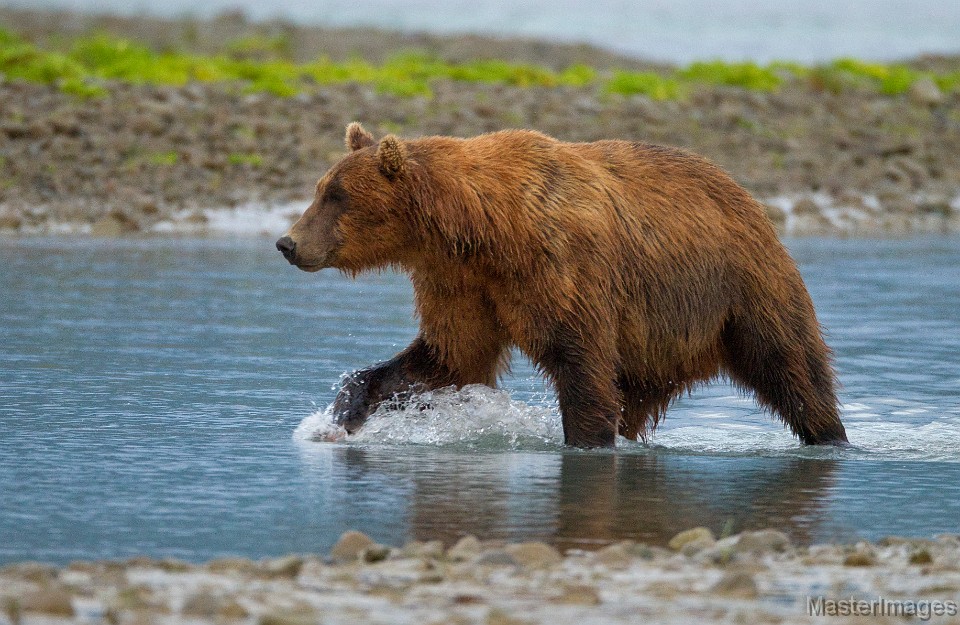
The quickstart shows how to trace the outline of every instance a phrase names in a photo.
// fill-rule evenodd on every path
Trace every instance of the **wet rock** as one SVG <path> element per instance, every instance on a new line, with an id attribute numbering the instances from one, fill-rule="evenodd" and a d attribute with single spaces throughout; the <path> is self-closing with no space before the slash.
<path id="1" fill-rule="evenodd" d="M 629 551 L 628 545 L 623 543 L 617 543 L 607 546 L 599 550 L 594 553 L 592 559 L 594 563 L 614 569 L 621 569 L 626 568 L 633 559 Z"/>
<path id="2" fill-rule="evenodd" d="M 230 621 L 247 619 L 250 615 L 247 610 L 233 599 L 227 599 L 222 602 L 217 614 L 218 620 L 225 620 Z"/>
<path id="3" fill-rule="evenodd" d="M 479 556 L 482 550 L 482 546 L 479 540 L 471 534 L 462 538 L 447 551 L 447 558 L 454 562 L 469 561 Z"/>
<path id="4" fill-rule="evenodd" d="M 119 212 L 111 212 L 94 222 L 91 226 L 91 234 L 95 236 L 110 237 L 115 237 L 135 232 L 139 230 L 139 226 L 136 221 L 124 214 Z"/>
<path id="5" fill-rule="evenodd" d="M 21 562 L 0 567 L 0 576 L 9 577 L 13 577 L 39 583 L 46 583 L 52 581 L 57 575 L 57 568 L 51 565 L 37 562 Z"/>
<path id="6" fill-rule="evenodd" d="M 795 216 L 791 222 L 789 229 L 791 235 L 807 236 L 812 235 L 827 235 L 834 231 L 834 225 L 826 216 L 819 214 L 804 214 Z"/>
<path id="7" fill-rule="evenodd" d="M 861 551 L 857 551 L 846 556 L 843 563 L 845 566 L 854 567 L 858 567 L 873 566 L 876 562 L 874 555 L 870 553 Z"/>
<path id="8" fill-rule="evenodd" d="M 218 614 L 222 607 L 222 600 L 208 590 L 202 590 L 187 598 L 182 607 L 182 613 L 186 615 L 202 617 L 212 617 Z"/>
<path id="9" fill-rule="evenodd" d="M 505 550 L 497 549 L 484 552 L 475 562 L 477 566 L 518 566 L 519 564 L 510 553 Z"/>
<path id="10" fill-rule="evenodd" d="M 376 543 L 368 536 L 358 531 L 348 531 L 343 534 L 332 548 L 330 552 L 331 559 L 340 563 L 357 561 L 362 552 Z"/>
<path id="11" fill-rule="evenodd" d="M 293 555 L 283 557 L 268 560 L 262 564 L 262 568 L 263 572 L 272 577 L 279 577 L 294 578 L 300 573 L 305 560 L 301 557 Z"/>
<path id="12" fill-rule="evenodd" d="M 933 197 L 926 198 L 918 202 L 917 207 L 917 212 L 924 215 L 931 215 L 943 217 L 949 217 L 953 212 L 953 208 L 949 200 L 945 198 L 938 198 Z"/>
<path id="13" fill-rule="evenodd" d="M 667 546 L 676 551 L 680 551 L 689 543 L 697 541 L 705 541 L 713 544 L 716 540 L 713 533 L 709 528 L 703 527 L 696 527 L 676 534 L 669 542 Z"/>
<path id="14" fill-rule="evenodd" d="M 166 558 L 154 563 L 155 567 L 165 572 L 178 573 L 187 572 L 193 569 L 193 565 L 187 562 L 173 558 Z"/>
<path id="15" fill-rule="evenodd" d="M 909 97 L 912 102 L 917 105 L 934 107 L 944 103 L 945 96 L 936 83 L 930 77 L 923 77 L 913 82 L 909 90 Z"/>
<path id="16" fill-rule="evenodd" d="M 820 207 L 810 198 L 806 197 L 800 199 L 794 203 L 791 211 L 794 216 L 820 216 L 822 212 Z"/>
<path id="17" fill-rule="evenodd" d="M 435 559 L 442 559 L 444 555 L 444 547 L 442 541 L 411 541 L 396 553 L 398 557 L 426 558 Z"/>
<path id="18" fill-rule="evenodd" d="M 238 574 L 247 576 L 252 575 L 257 571 L 257 564 L 246 558 L 221 558 L 212 560 L 204 566 L 209 571 L 217 573 Z"/>
<path id="19" fill-rule="evenodd" d="M 734 550 L 739 553 L 758 553 L 783 552 L 791 546 L 791 542 L 788 536 L 780 531 L 768 530 L 751 531 L 740 534 L 734 546 Z"/>
<path id="20" fill-rule="evenodd" d="M 366 563 L 373 563 L 380 562 L 387 559 L 390 555 L 391 549 L 387 546 L 379 544 L 374 544 L 362 550 L 360 557 L 361 560 Z"/>
<path id="21" fill-rule="evenodd" d="M 0 214 L 0 230 L 12 230 L 14 231 L 19 230 L 23 223 L 23 220 L 15 214 Z"/>
<path id="22" fill-rule="evenodd" d="M 554 599 L 555 602 L 565 604 L 589 606 L 595 606 L 601 604 L 601 598 L 598 590 L 593 586 L 582 584 L 566 584 L 562 589 L 561 594 Z"/>
<path id="23" fill-rule="evenodd" d="M 306 609 L 300 610 L 277 610 L 265 613 L 257 621 L 258 625 L 317 625 L 319 620 L 316 612 Z"/>
<path id="24" fill-rule="evenodd" d="M 555 565 L 562 561 L 562 556 L 557 549 L 542 542 L 529 542 L 507 546 L 506 550 L 515 561 L 525 568 L 546 568 Z"/>
<path id="25" fill-rule="evenodd" d="M 485 620 L 485 625 L 529 625 L 531 621 L 522 619 L 517 617 L 497 608 L 494 608 L 489 611 Z"/>
<path id="26" fill-rule="evenodd" d="M 860 542 L 855 545 L 852 550 L 845 555 L 843 565 L 853 567 L 872 566 L 877 563 L 877 557 L 874 548 L 870 543 L 864 542 Z"/>
<path id="27" fill-rule="evenodd" d="M 19 607 L 25 612 L 35 612 L 53 616 L 71 617 L 75 614 L 70 593 L 58 586 L 52 585 L 25 595 L 19 600 Z"/>
<path id="28" fill-rule="evenodd" d="M 693 557 L 700 553 L 713 547 L 717 542 L 707 538 L 701 538 L 699 539 L 690 541 L 686 543 L 680 551 L 684 556 Z"/>
<path id="29" fill-rule="evenodd" d="M 746 572 L 732 571 L 724 574 L 719 581 L 714 584 L 711 588 L 711 592 L 727 596 L 742 598 L 756 598 L 759 593 L 756 581 L 753 576 Z"/>
<path id="30" fill-rule="evenodd" d="M 925 565 L 933 563 L 933 558 L 928 549 L 922 549 L 912 553 L 909 558 L 909 563 L 912 565 Z"/>

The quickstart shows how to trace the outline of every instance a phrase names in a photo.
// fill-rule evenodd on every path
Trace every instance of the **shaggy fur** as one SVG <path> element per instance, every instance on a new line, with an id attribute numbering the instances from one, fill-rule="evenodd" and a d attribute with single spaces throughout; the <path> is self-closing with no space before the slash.
<path id="1" fill-rule="evenodd" d="M 403 141 L 389 135 L 378 144 L 357 124 L 349 125 L 346 142 L 353 150 L 318 182 L 315 200 L 287 235 L 296 248 L 289 261 L 308 271 L 332 266 L 351 274 L 389 265 L 410 273 L 421 330 L 412 344 L 390 361 L 351 375 L 334 404 L 340 422 L 355 430 L 380 402 L 411 390 L 477 383 L 493 386 L 508 364 L 509 348 L 516 345 L 550 378 L 557 390 L 566 443 L 582 447 L 613 446 L 617 432 L 629 438 L 646 437 L 679 394 L 724 373 L 780 418 L 804 443 L 839 443 L 847 440 L 838 415 L 834 376 L 811 301 L 796 266 L 777 237 L 760 204 L 716 166 L 698 156 L 675 148 L 619 141 L 571 144 L 529 131 L 504 131 L 467 139 L 432 137 Z"/>

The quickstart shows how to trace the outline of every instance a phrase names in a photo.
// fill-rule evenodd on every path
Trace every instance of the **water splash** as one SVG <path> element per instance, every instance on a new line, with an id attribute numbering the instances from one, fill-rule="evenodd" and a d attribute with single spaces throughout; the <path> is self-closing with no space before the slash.
<path id="1" fill-rule="evenodd" d="M 425 393 L 399 407 L 380 407 L 357 433 L 348 436 L 340 426 L 333 424 L 330 408 L 311 414 L 300 423 L 293 435 L 296 440 L 320 442 L 344 441 L 370 443 L 435 445 L 458 445 L 496 449 L 556 449 L 560 447 L 563 437 L 559 414 L 547 406 L 531 405 L 512 399 L 507 391 L 494 389 L 480 385 L 469 385 L 460 390 L 442 389 Z"/>
<path id="2" fill-rule="evenodd" d="M 888 401 L 877 403 L 851 402 L 843 406 L 843 417 L 852 447 L 803 446 L 776 420 L 756 419 L 745 422 L 735 418 L 745 407 L 731 404 L 714 411 L 674 410 L 664 425 L 645 443 L 618 439 L 619 453 L 702 455 L 706 456 L 797 457 L 809 459 L 959 461 L 960 419 L 953 415 L 942 416 L 924 424 L 903 422 L 904 413 L 922 413 L 922 406 Z M 527 403 L 512 399 L 508 391 L 473 385 L 460 390 L 446 389 L 425 393 L 399 407 L 380 407 L 358 432 L 351 435 L 333 422 L 330 408 L 308 415 L 293 432 L 294 439 L 306 442 L 336 442 L 395 445 L 456 446 L 494 450 L 554 451 L 562 449 L 563 434 L 560 417 L 555 407 Z"/>

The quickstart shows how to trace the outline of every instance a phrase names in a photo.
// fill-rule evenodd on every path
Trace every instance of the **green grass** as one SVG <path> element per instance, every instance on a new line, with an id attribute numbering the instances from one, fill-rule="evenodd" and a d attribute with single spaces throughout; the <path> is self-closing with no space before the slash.
<path id="1" fill-rule="evenodd" d="M 260 167 L 263 163 L 263 159 L 261 155 L 254 153 L 232 153 L 228 155 L 228 163 L 232 165 L 249 165 L 253 167 Z"/>
<path id="2" fill-rule="evenodd" d="M 628 96 L 637 94 L 644 95 L 656 100 L 677 99 L 681 93 L 681 88 L 679 83 L 676 79 L 663 77 L 659 74 L 648 72 L 631 72 L 617 70 L 604 86 L 604 91 L 608 93 Z"/>
<path id="3" fill-rule="evenodd" d="M 422 53 L 400 53 L 377 65 L 358 58 L 338 63 L 322 57 L 307 63 L 293 62 L 291 40 L 283 34 L 275 37 L 253 36 L 232 41 L 216 56 L 174 51 L 156 51 L 138 43 L 102 33 L 62 42 L 56 49 L 42 49 L 12 32 L 0 29 L 0 72 L 10 79 L 55 85 L 64 92 L 82 98 L 105 96 L 109 80 L 134 84 L 179 85 L 195 82 L 236 84 L 240 90 L 288 97 L 332 84 L 357 83 L 373 86 L 377 92 L 402 97 L 432 97 L 434 82 L 443 81 L 549 88 L 561 86 L 596 88 L 601 93 L 624 96 L 642 95 L 658 100 L 682 99 L 699 85 L 721 85 L 763 92 L 775 91 L 787 83 L 799 83 L 815 90 L 839 93 L 849 89 L 866 89 L 894 97 L 907 92 L 914 82 L 929 77 L 945 92 L 960 90 L 960 71 L 938 74 L 916 70 L 901 64 L 877 64 L 846 58 L 813 67 L 784 62 L 761 65 L 753 63 L 699 62 L 672 71 L 644 72 L 617 70 L 602 72 L 580 63 L 559 71 L 535 65 L 491 59 L 454 63 Z"/>

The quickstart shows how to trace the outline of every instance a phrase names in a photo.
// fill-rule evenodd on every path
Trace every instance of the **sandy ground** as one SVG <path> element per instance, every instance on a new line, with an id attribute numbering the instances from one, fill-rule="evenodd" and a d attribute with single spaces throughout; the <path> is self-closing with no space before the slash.
<path id="1" fill-rule="evenodd" d="M 618 138 L 682 146 L 714 159 L 769 207 L 769 213 L 781 232 L 792 234 L 885 235 L 960 231 L 960 95 L 920 87 L 895 98 L 856 88 L 835 94 L 791 84 L 772 94 L 727 87 L 699 87 L 683 102 L 603 94 L 598 87 L 520 88 L 503 85 L 438 82 L 432 98 L 404 98 L 377 93 L 373 87 L 354 84 L 329 86 L 292 98 L 243 93 L 241 85 L 190 85 L 180 88 L 111 84 L 106 98 L 79 101 L 50 87 L 0 80 L 0 231 L 113 233 L 216 230 L 208 210 L 239 207 L 264 214 L 283 206 L 282 222 L 303 208 L 318 177 L 343 154 L 342 135 L 346 123 L 359 119 L 378 136 L 392 131 L 406 137 L 439 134 L 467 136 L 510 127 L 533 128 L 571 142 Z M 161 46 L 190 39 L 196 49 L 212 49 L 243 33 L 288 29 L 293 56 L 307 58 L 322 52 L 336 59 L 358 52 L 376 61 L 400 49 L 415 47 L 454 59 L 487 55 L 562 67 L 571 62 L 587 62 L 601 68 L 646 65 L 589 47 L 465 37 L 443 38 L 360 30 L 334 31 L 277 24 L 253 25 L 234 15 L 210 22 L 58 16 L 5 9 L 0 12 L 3 23 L 40 41 L 53 35 L 53 25 L 75 34 L 103 28 Z M 957 59 L 916 59 L 914 65 L 932 66 L 958 64 Z"/>
<path id="2" fill-rule="evenodd" d="M 469 536 L 446 548 L 440 543 L 411 543 L 399 549 L 376 544 L 364 534 L 348 531 L 327 555 L 295 555 L 259 561 L 231 557 L 196 565 L 176 561 L 141 558 L 119 562 L 76 562 L 62 568 L 26 562 L 0 568 L 0 625 L 40 623 L 241 623 L 276 624 L 339 623 L 516 625 L 538 623 L 553 625 L 592 623 L 809 623 L 817 613 L 836 623 L 960 623 L 960 536 L 949 535 L 930 540 L 889 538 L 875 544 L 794 546 L 783 533 L 772 530 L 747 532 L 717 541 L 704 527 L 677 534 L 666 549 L 622 541 L 594 552 L 572 551 L 562 554 L 545 543 L 483 543 Z"/>

